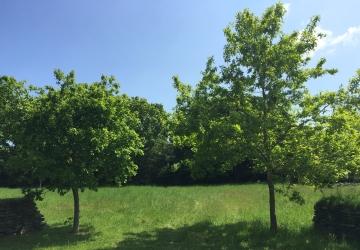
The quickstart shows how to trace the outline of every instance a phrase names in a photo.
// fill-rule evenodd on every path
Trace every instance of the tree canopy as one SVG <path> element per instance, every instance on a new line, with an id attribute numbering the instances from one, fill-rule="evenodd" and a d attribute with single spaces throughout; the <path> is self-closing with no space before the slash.
<path id="1" fill-rule="evenodd" d="M 224 29 L 226 43 L 224 48 L 222 65 L 216 65 L 213 56 L 208 59 L 200 81 L 195 87 L 182 82 L 178 76 L 173 77 L 173 84 L 177 92 L 176 106 L 173 113 L 167 113 L 160 104 L 152 104 L 143 98 L 126 96 L 119 93 L 119 84 L 114 77 L 102 76 L 98 82 L 77 84 L 74 71 L 66 74 L 60 70 L 55 70 L 56 86 L 28 87 L 11 77 L 0 77 L 0 173 L 20 173 L 18 178 L 23 177 L 29 180 L 28 187 L 37 179 L 44 187 L 63 195 L 71 190 L 74 198 L 74 214 L 73 231 L 78 232 L 80 215 L 79 192 L 87 189 L 96 190 L 100 184 L 125 184 L 129 179 L 136 183 L 151 184 L 163 178 L 190 176 L 196 179 L 218 178 L 238 166 L 248 167 L 266 177 L 269 196 L 270 230 L 277 232 L 275 184 L 281 181 L 287 189 L 276 189 L 293 200 L 304 202 L 298 192 L 290 192 L 292 186 L 297 183 L 309 184 L 319 188 L 331 186 L 340 181 L 360 178 L 360 71 L 337 91 L 329 91 L 313 94 L 306 88 L 309 81 L 327 75 L 334 75 L 338 70 L 325 67 L 326 59 L 312 60 L 312 53 L 325 35 L 317 31 L 319 16 L 314 16 L 303 30 L 286 33 L 282 30 L 286 10 L 282 3 L 276 3 L 259 16 L 246 9 L 237 14 L 234 22 Z"/>
<path id="2" fill-rule="evenodd" d="M 0 79 L 0 177 L 6 176 L 9 177 L 10 172 L 7 167 L 6 163 L 12 154 L 14 156 L 15 150 L 16 139 L 24 120 L 28 115 L 31 108 L 28 104 L 30 97 L 26 88 L 23 82 L 18 82 L 14 77 L 2 76 Z M 15 173 L 10 177 L 15 178 Z M 0 180 L 0 183 L 4 181 L 6 180 Z M 16 183 L 18 181 L 14 180 L 12 181 Z"/>
<path id="3" fill-rule="evenodd" d="M 336 69 L 328 69 L 324 67 L 326 61 L 323 57 L 313 66 L 311 66 L 311 53 L 324 35 L 315 31 L 320 17 L 313 17 L 303 31 L 295 31 L 287 34 L 282 31 L 282 27 L 285 10 L 283 4 L 278 3 L 266 10 L 262 16 L 256 16 L 247 9 L 237 14 L 235 21 L 223 31 L 227 42 L 224 48 L 224 65 L 218 70 L 211 58 L 208 62 L 203 78 L 193 91 L 189 85 L 182 84 L 176 77 L 174 85 L 178 91 L 177 106 L 175 111 L 178 122 L 176 128 L 179 143 L 189 145 L 194 155 L 188 165 L 192 168 L 194 173 L 225 171 L 238 162 L 250 160 L 254 169 L 266 174 L 269 191 L 270 229 L 275 232 L 277 228 L 275 205 L 275 192 L 274 181 L 281 180 L 290 183 L 306 180 L 307 183 L 318 184 L 326 181 L 324 174 L 318 183 L 311 176 L 316 173 L 327 173 L 336 180 L 347 171 L 328 171 L 340 163 L 333 160 L 337 157 L 331 149 L 326 150 L 331 155 L 326 155 L 324 149 L 326 142 L 334 146 L 330 141 L 338 139 L 321 136 L 330 133 L 330 124 L 326 122 L 326 131 L 320 128 L 321 113 L 310 107 L 314 100 L 305 86 L 309 79 L 336 73 Z M 316 143 L 320 143 L 323 150 L 315 150 Z M 308 140 L 310 134 L 314 140 L 312 145 Z M 326 158 L 331 164 L 323 164 Z M 337 113 L 333 113 L 333 122 Z M 348 160 L 344 155 L 343 162 Z M 341 129 L 341 133 L 349 134 Z M 338 143 L 342 145 L 344 141 Z"/>
<path id="4" fill-rule="evenodd" d="M 32 177 L 46 181 L 48 190 L 57 190 L 61 195 L 72 189 L 74 197 L 74 219 L 73 230 L 77 233 L 79 222 L 79 202 L 78 191 L 88 188 L 94 190 L 98 187 L 99 180 L 110 179 L 120 184 L 125 183 L 129 177 L 135 175 L 137 167 L 133 160 L 135 156 L 142 154 L 142 143 L 138 135 L 135 131 L 138 121 L 130 109 L 128 98 L 118 96 L 119 85 L 113 77 L 102 76 L 100 81 L 90 84 L 76 83 L 74 71 L 66 75 L 59 70 L 55 70 L 58 88 L 46 87 L 37 90 L 38 96 L 33 98 L 31 115 L 23 123 L 23 130 L 17 143 L 18 152 L 12 160 L 12 165 L 22 168 L 26 172 L 30 172 Z"/>
<path id="5" fill-rule="evenodd" d="M 137 97 L 135 97 L 130 99 L 130 109 L 138 118 L 140 122 L 136 126 L 135 130 L 141 138 L 144 145 L 144 154 L 136 157 L 135 161 L 138 166 L 138 174 L 132 179 L 136 183 L 149 184 L 157 182 L 161 177 L 171 166 L 174 161 L 174 149 L 172 144 L 169 140 L 170 127 L 169 114 L 164 109 L 162 105 L 149 103 L 146 99 Z"/>

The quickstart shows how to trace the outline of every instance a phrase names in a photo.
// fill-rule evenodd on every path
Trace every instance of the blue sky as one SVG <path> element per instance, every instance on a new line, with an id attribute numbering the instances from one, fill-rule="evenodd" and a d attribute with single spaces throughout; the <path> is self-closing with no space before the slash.
<path id="1" fill-rule="evenodd" d="M 260 1 L 230 0 L 183 0 L 179 1 L 159 0 L 51 0 L 0 0 L 0 75 L 10 75 L 38 86 L 54 84 L 53 71 L 56 67 L 66 71 L 74 69 L 79 82 L 92 82 L 98 80 L 102 74 L 113 75 L 120 81 L 122 91 L 132 96 L 142 96 L 153 102 L 162 103 L 168 111 L 174 106 L 176 93 L 172 87 L 171 77 L 178 74 L 183 81 L 194 84 L 199 80 L 207 58 L 213 55 L 219 65 L 222 60 L 222 52 L 224 44 L 223 28 L 234 20 L 235 13 L 247 7 L 259 15 L 265 8 L 276 2 L 267 0 Z M 284 31 L 299 30 L 305 26 L 310 17 L 317 14 L 321 16 L 320 30 L 328 34 L 314 54 L 314 59 L 325 56 L 328 60 L 327 66 L 338 68 L 339 72 L 336 76 L 322 78 L 308 84 L 313 92 L 336 89 L 341 83 L 346 83 L 360 65 L 360 20 L 359 15 L 360 1 L 356 0 L 334 1 L 316 0 L 283 1 L 288 7 L 289 11 L 285 18 Z"/>

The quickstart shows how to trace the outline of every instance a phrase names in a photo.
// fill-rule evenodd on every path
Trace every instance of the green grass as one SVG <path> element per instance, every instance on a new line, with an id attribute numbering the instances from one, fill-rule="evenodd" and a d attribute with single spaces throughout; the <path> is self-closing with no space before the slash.
<path id="1" fill-rule="evenodd" d="M 298 188 L 304 196 L 306 201 L 305 205 L 296 205 L 280 195 L 277 196 L 277 212 L 280 229 L 276 236 L 271 235 L 268 230 L 268 198 L 266 185 L 260 184 L 249 185 L 198 186 L 188 187 L 164 187 L 132 186 L 120 188 L 101 188 L 97 192 L 87 191 L 80 194 L 81 214 L 81 232 L 75 236 L 70 233 L 70 226 L 66 221 L 72 214 L 72 198 L 70 194 L 62 197 L 55 193 L 48 192 L 43 201 L 38 202 L 38 206 L 45 217 L 48 226 L 40 232 L 25 235 L 0 237 L 0 249 L 96 249 L 100 250 L 121 249 L 360 249 L 360 243 L 341 240 L 335 240 L 334 236 L 315 233 L 312 228 L 313 205 L 323 195 L 319 192 L 315 192 L 309 187 L 302 186 Z M 0 198 L 15 197 L 21 195 L 18 189 L 0 189 Z M 342 192 L 351 193 L 360 191 L 360 186 L 341 188 Z"/>

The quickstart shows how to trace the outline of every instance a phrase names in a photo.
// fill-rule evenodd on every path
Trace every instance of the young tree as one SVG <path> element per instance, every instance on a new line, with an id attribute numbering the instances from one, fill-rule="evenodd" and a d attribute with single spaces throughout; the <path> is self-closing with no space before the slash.
<path id="1" fill-rule="evenodd" d="M 304 137 L 305 131 L 314 129 L 311 119 L 306 119 L 304 103 L 308 94 L 305 84 L 310 78 L 317 78 L 325 74 L 333 74 L 337 71 L 333 69 L 324 69 L 325 59 L 321 58 L 314 68 L 309 66 L 311 52 L 316 48 L 318 40 L 324 36 L 316 32 L 316 28 L 319 18 L 315 16 L 302 31 L 286 34 L 281 31 L 285 10 L 283 4 L 279 3 L 267 9 L 261 17 L 256 16 L 247 9 L 237 14 L 235 22 L 224 30 L 227 42 L 224 49 L 224 57 L 225 65 L 221 67 L 221 73 L 219 77 L 216 68 L 205 70 L 213 76 L 204 78 L 208 90 L 204 92 L 207 100 L 200 102 L 201 98 L 195 94 L 199 89 L 203 88 L 202 83 L 198 85 L 196 90 L 192 92 L 190 88 L 185 85 L 175 83 L 179 93 L 177 110 L 178 117 L 188 117 L 184 120 L 195 120 L 191 116 L 199 103 L 201 107 L 211 107 L 215 103 L 221 103 L 224 110 L 213 119 L 211 111 L 206 113 L 210 118 L 203 119 L 199 114 L 195 116 L 201 120 L 199 128 L 181 137 L 186 139 L 195 145 L 194 157 L 224 159 L 220 167 L 225 168 L 237 161 L 250 160 L 257 171 L 266 174 L 269 194 L 269 204 L 270 226 L 271 231 L 277 232 L 277 225 L 274 180 L 279 177 L 289 181 L 300 178 L 305 173 L 311 172 L 309 165 L 305 169 L 301 166 L 304 161 L 302 156 L 295 155 L 290 145 Z M 221 143 L 225 144 L 222 150 L 208 150 Z M 214 155 L 202 154 L 200 149 L 201 145 Z M 208 140 L 199 140 L 199 133 L 208 136 Z M 221 155 L 231 155 L 230 160 L 225 160 Z M 218 133 L 208 133 L 219 126 Z M 200 167 L 194 162 L 193 169 Z M 224 150 L 232 153 L 224 154 Z M 232 155 L 238 151 L 237 157 Z"/>
<path id="2" fill-rule="evenodd" d="M 246 145 L 257 169 L 266 173 L 269 192 L 270 231 L 276 232 L 277 226 L 275 199 L 274 176 L 283 172 L 292 167 L 287 161 L 287 157 L 289 148 L 285 146 L 285 142 L 292 139 L 293 131 L 302 129 L 307 120 L 300 120 L 301 108 L 307 90 L 304 84 L 311 78 L 316 78 L 328 73 L 332 74 L 337 71 L 324 69 L 325 59 L 321 58 L 315 67 L 306 67 L 310 61 L 310 53 L 316 48 L 318 40 L 323 36 L 315 31 L 319 18 L 315 16 L 303 31 L 284 34 L 281 30 L 285 9 L 283 4 L 279 3 L 266 10 L 262 17 L 258 17 L 246 10 L 238 14 L 234 25 L 225 28 L 225 35 L 227 42 L 224 51 L 224 57 L 226 64 L 223 69 L 224 80 L 229 86 L 229 95 L 234 103 L 233 112 L 239 113 L 239 122 Z"/>
<path id="3" fill-rule="evenodd" d="M 33 111 L 30 117 L 24 123 L 24 130 L 19 141 L 19 150 L 13 162 L 22 162 L 17 166 L 22 166 L 35 178 L 44 180 L 48 183 L 46 187 L 50 190 L 55 190 L 62 195 L 71 190 L 74 200 L 73 233 L 78 232 L 80 212 L 79 203 L 79 191 L 86 189 L 96 190 L 100 180 L 112 180 L 122 184 L 131 176 L 135 175 L 137 167 L 133 161 L 134 156 L 142 154 L 142 143 L 134 129 L 138 121 L 130 109 L 128 98 L 118 96 L 119 85 L 114 78 L 102 76 L 101 81 L 90 84 L 76 84 L 74 72 L 71 72 L 67 75 L 56 69 L 55 74 L 59 88 L 47 87 L 40 89 L 33 103 Z"/>

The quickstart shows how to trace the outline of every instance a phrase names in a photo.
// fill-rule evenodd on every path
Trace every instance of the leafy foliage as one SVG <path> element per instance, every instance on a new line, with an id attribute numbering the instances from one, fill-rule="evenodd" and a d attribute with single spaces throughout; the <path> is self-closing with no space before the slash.
<path id="1" fill-rule="evenodd" d="M 175 159 L 173 145 L 169 139 L 169 133 L 170 129 L 169 116 L 165 111 L 161 105 L 148 103 L 145 99 L 137 97 L 130 99 L 130 110 L 135 113 L 140 122 L 136 126 L 135 130 L 141 138 L 144 145 L 144 154 L 136 157 L 135 161 L 138 167 L 138 174 L 133 178 L 133 182 L 145 184 L 156 183 L 171 167 Z"/>
<path id="2" fill-rule="evenodd" d="M 101 81 L 90 84 L 76 84 L 74 71 L 66 75 L 59 70 L 55 70 L 55 74 L 59 88 L 47 87 L 37 90 L 38 95 L 32 99 L 32 113 L 23 123 L 23 130 L 19 137 L 16 145 L 17 153 L 9 163 L 20 168 L 25 172 L 30 172 L 32 177 L 41 180 L 46 180 L 46 188 L 57 191 L 63 195 L 71 189 L 77 202 L 75 209 L 78 204 L 78 191 L 87 188 L 94 190 L 98 187 L 100 180 L 109 180 L 122 184 L 130 177 L 135 175 L 137 167 L 133 160 L 135 156 L 142 154 L 142 144 L 138 135 L 135 131 L 138 121 L 130 109 L 128 98 L 117 95 L 119 87 L 114 78 L 102 76 Z M 74 218 L 79 216 L 77 212 Z"/>
<path id="3" fill-rule="evenodd" d="M 114 78 L 102 77 L 101 81 L 91 84 L 77 84 L 73 72 L 65 76 L 61 71 L 55 71 L 59 89 L 48 87 L 40 90 L 39 96 L 33 100 L 34 109 L 33 114 L 26 122 L 22 140 L 21 160 L 25 160 L 32 171 L 39 178 L 49 180 L 49 189 L 57 189 L 61 194 L 74 187 L 82 189 L 86 188 L 95 189 L 100 178 L 116 178 L 117 183 L 124 183 L 128 177 L 135 174 L 136 167 L 131 157 L 142 153 L 141 149 L 142 145 L 134 129 L 137 123 L 136 117 L 131 114 L 127 99 L 117 97 L 118 86 Z"/>
<path id="4" fill-rule="evenodd" d="M 0 178 L 2 178 L 1 182 L 5 184 L 11 184 L 6 181 L 5 178 L 12 178 L 17 180 L 12 180 L 13 183 L 17 183 L 22 177 L 21 173 L 15 173 L 6 163 L 9 158 L 15 153 L 15 148 L 18 132 L 21 131 L 21 126 L 28 115 L 31 108 L 29 105 L 29 101 L 30 97 L 27 90 L 24 85 L 24 82 L 18 82 L 13 77 L 3 76 L 0 79 Z"/>
<path id="5" fill-rule="evenodd" d="M 191 148 L 192 155 L 184 160 L 190 167 L 194 176 L 199 177 L 228 171 L 235 165 L 248 160 L 256 171 L 266 174 L 269 190 L 269 197 L 271 228 L 275 232 L 277 228 L 275 205 L 275 195 L 274 182 L 280 180 L 290 184 L 281 192 L 293 200 L 304 203 L 299 193 L 290 191 L 294 183 L 307 183 L 318 187 L 329 186 L 348 176 L 349 170 L 357 168 L 359 151 L 359 115 L 356 109 L 359 77 L 352 79 L 348 88 L 335 92 L 323 93 L 317 96 L 311 96 L 305 85 L 311 79 L 315 79 L 327 74 L 335 74 L 337 70 L 324 68 L 326 61 L 323 57 L 311 67 L 311 52 L 316 48 L 318 41 L 325 36 L 315 31 L 320 17 L 314 16 L 302 31 L 295 31 L 287 34 L 281 31 L 285 12 L 284 4 L 278 3 L 267 9 L 261 17 L 256 16 L 247 9 L 237 14 L 235 22 L 224 30 L 225 36 L 227 42 L 224 49 L 224 65 L 217 69 L 212 58 L 209 59 L 201 81 L 194 89 L 174 78 L 174 85 L 178 92 L 177 105 L 174 116 L 175 124 L 174 128 L 176 143 Z"/>

